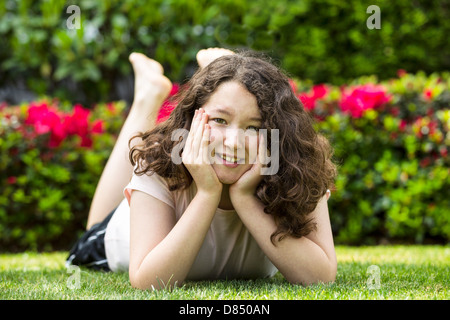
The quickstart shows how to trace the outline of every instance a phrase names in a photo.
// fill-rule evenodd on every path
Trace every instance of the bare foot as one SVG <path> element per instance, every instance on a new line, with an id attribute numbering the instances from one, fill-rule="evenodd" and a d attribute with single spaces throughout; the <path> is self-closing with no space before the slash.
<path id="1" fill-rule="evenodd" d="M 140 53 L 131 53 L 129 59 L 133 67 L 135 76 L 135 84 L 133 105 L 142 105 L 149 106 L 156 105 L 158 109 L 164 100 L 168 97 L 172 87 L 171 81 L 163 75 L 163 68 L 160 63 Z"/>
<path id="2" fill-rule="evenodd" d="M 204 49 L 199 51 L 196 56 L 197 61 L 200 67 L 200 68 L 204 68 L 213 61 L 221 56 L 234 54 L 234 52 L 230 50 L 222 48 L 207 48 L 209 49 Z"/>

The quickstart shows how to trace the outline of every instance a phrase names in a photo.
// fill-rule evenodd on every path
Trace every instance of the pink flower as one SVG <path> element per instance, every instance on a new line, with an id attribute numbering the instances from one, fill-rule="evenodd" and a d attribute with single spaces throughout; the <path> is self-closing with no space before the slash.
<path id="1" fill-rule="evenodd" d="M 295 80 L 289 79 L 289 83 L 294 93 L 296 93 L 298 89 L 297 86 L 297 84 L 293 81 Z"/>
<path id="2" fill-rule="evenodd" d="M 320 84 L 313 87 L 313 97 L 317 99 L 325 97 L 325 96 L 328 92 L 328 88 L 324 84 Z"/>
<path id="3" fill-rule="evenodd" d="M 70 135 L 79 135 L 80 137 L 86 135 L 88 132 L 88 118 L 90 114 L 90 110 L 83 108 L 80 104 L 76 104 L 73 111 L 72 115 L 68 116 L 64 119 L 64 124 L 66 132 Z"/>
<path id="4" fill-rule="evenodd" d="M 177 104 L 176 101 L 174 101 L 173 97 L 178 93 L 180 89 L 179 85 L 175 83 L 172 87 L 171 91 L 168 98 L 163 104 L 159 111 L 157 118 L 157 123 L 164 122 L 169 117 L 171 113 L 175 108 Z"/>
<path id="5" fill-rule="evenodd" d="M 105 106 L 107 106 L 107 110 L 112 114 L 116 114 L 117 110 L 116 105 L 114 103 L 110 102 Z"/>
<path id="6" fill-rule="evenodd" d="M 315 85 L 309 93 L 302 93 L 298 96 L 300 100 L 303 104 L 306 109 L 308 110 L 312 110 L 315 108 L 316 104 L 316 100 L 324 98 L 327 94 L 329 90 L 328 90 L 327 86 L 323 84 L 318 84 L 320 85 Z"/>
<path id="7" fill-rule="evenodd" d="M 403 118 L 400 122 L 399 128 L 402 132 L 406 130 L 407 123 Z"/>
<path id="8" fill-rule="evenodd" d="M 40 104 L 31 103 L 31 104 L 28 110 L 28 115 L 25 121 L 26 124 L 33 125 L 34 129 L 37 134 L 44 134 L 50 132 L 53 126 L 59 122 L 59 115 L 53 110 L 44 102 Z"/>
<path id="9" fill-rule="evenodd" d="M 104 124 L 102 120 L 97 120 L 93 123 L 92 128 L 92 132 L 100 134 L 104 132 Z"/>
<path id="10" fill-rule="evenodd" d="M 59 124 L 55 124 L 55 125 L 52 129 L 52 133 L 50 137 L 49 146 L 49 147 L 54 148 L 59 146 L 67 136 L 67 132 L 66 132 L 63 124 L 62 123 L 62 122 L 57 123 Z"/>
<path id="11" fill-rule="evenodd" d="M 25 121 L 26 124 L 33 126 L 35 134 L 40 135 L 50 133 L 49 146 L 51 148 L 56 148 L 69 136 L 76 135 L 81 138 L 80 146 L 85 147 L 92 147 L 91 133 L 102 133 L 104 132 L 102 120 L 98 120 L 91 124 L 89 118 L 91 111 L 83 107 L 79 104 L 75 104 L 71 114 L 63 114 L 44 102 L 39 104 L 35 103 L 31 103 L 28 111 L 28 115 Z"/>
<path id="12" fill-rule="evenodd" d="M 180 85 L 176 83 L 174 83 L 169 94 L 169 97 L 171 97 L 175 95 L 179 92 L 180 88 Z"/>
<path id="13" fill-rule="evenodd" d="M 92 147 L 93 142 L 90 136 L 86 135 L 82 136 L 81 137 L 81 141 L 80 145 L 81 147 L 85 147 L 89 148 Z"/>
<path id="14" fill-rule="evenodd" d="M 65 113 L 58 111 L 55 107 L 47 105 L 47 102 L 37 103 L 32 102 L 28 109 L 28 114 L 24 123 L 33 127 L 33 132 L 23 130 L 24 135 L 28 138 L 32 139 L 39 135 L 50 133 L 49 142 L 48 146 L 51 148 L 56 148 L 69 136 L 80 136 L 80 146 L 85 147 L 92 147 L 92 134 L 100 134 L 104 132 L 104 124 L 103 120 L 97 120 L 92 123 L 89 119 L 91 111 L 78 104 L 74 105 L 72 113 Z"/>
<path id="15" fill-rule="evenodd" d="M 373 109 L 377 108 L 390 101 L 391 101 L 391 97 L 386 92 L 383 86 L 379 85 L 367 84 L 365 85 L 357 86 L 349 89 L 348 91 L 344 89 L 342 93 L 342 97 L 339 103 L 340 108 L 343 112 L 350 113 L 353 117 L 357 118 L 361 117 L 366 110 Z"/>
<path id="16" fill-rule="evenodd" d="M 50 133 L 50 137 L 49 146 L 53 148 L 58 146 L 64 140 L 67 135 L 64 129 L 62 122 L 62 115 L 56 110 L 48 105 L 44 102 L 40 104 L 31 103 L 28 111 L 28 115 L 25 121 L 25 124 L 32 125 L 36 134 L 40 135 Z"/>
<path id="17" fill-rule="evenodd" d="M 425 99 L 426 100 L 428 101 L 432 100 L 433 96 L 433 90 L 428 88 L 424 90 L 423 95 Z"/>
<path id="18" fill-rule="evenodd" d="M 307 94 L 306 94 L 303 93 L 298 96 L 300 100 L 303 104 L 306 109 L 309 110 L 313 110 L 315 106 L 315 99 L 314 99 Z"/>

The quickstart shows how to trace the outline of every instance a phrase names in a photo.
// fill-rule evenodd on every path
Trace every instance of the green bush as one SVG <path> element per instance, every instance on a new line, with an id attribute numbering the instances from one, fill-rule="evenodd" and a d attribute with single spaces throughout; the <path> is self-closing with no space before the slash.
<path id="1" fill-rule="evenodd" d="M 75 239 L 79 232 L 84 229 L 88 211 L 97 182 L 114 144 L 120 128 L 123 123 L 125 103 L 100 104 L 90 111 L 79 106 L 59 105 L 57 101 L 45 99 L 28 105 L 14 106 L 0 106 L 0 183 L 2 190 L 0 197 L 0 251 L 67 249 Z"/>
<path id="2" fill-rule="evenodd" d="M 448 150 L 450 145 L 450 73 L 426 75 L 422 72 L 415 75 L 400 70 L 399 77 L 380 83 L 375 77 L 359 78 L 345 86 L 339 87 L 326 84 L 312 85 L 307 81 L 292 81 L 292 87 L 316 120 L 317 129 L 329 138 L 335 150 L 334 156 L 339 167 L 339 174 L 329 202 L 331 220 L 336 243 L 357 244 L 372 244 L 388 240 L 422 243 L 431 241 L 443 243 L 450 241 L 450 187 Z M 90 111 L 78 105 L 61 104 L 56 100 L 46 100 L 15 106 L 0 105 L 0 183 L 2 190 L 0 197 L 0 251 L 28 249 L 67 249 L 84 227 L 96 185 L 126 115 L 124 103 L 99 104 Z M 173 106 L 166 102 L 160 113 L 160 121 L 164 121 Z"/>
<path id="3" fill-rule="evenodd" d="M 2 72 L 0 87 L 23 81 L 32 92 L 90 105 L 100 101 L 115 101 L 122 97 L 119 88 L 124 87 L 132 72 L 127 56 L 133 51 L 140 51 L 162 63 L 170 79 L 180 82 L 191 75 L 196 66 L 195 57 L 198 50 L 209 46 L 244 47 L 267 52 L 295 78 L 311 79 L 316 83 L 343 84 L 359 76 L 373 74 L 382 79 L 392 78 L 399 67 L 413 73 L 421 69 L 429 74 L 435 71 L 449 70 L 450 62 L 448 58 L 450 25 L 447 5 L 440 0 L 398 1 L 378 0 L 369 3 L 380 7 L 381 13 L 381 29 L 367 29 L 366 22 L 370 15 L 366 11 L 369 4 L 361 0 L 338 2 L 331 0 L 320 1 L 308 0 L 247 1 L 243 0 L 154 0 L 150 1 L 130 0 L 95 1 L 89 0 L 71 1 L 61 0 L 7 0 L 0 3 L 0 65 Z M 79 5 L 81 12 L 81 29 L 69 30 L 65 24 L 71 13 L 65 12 L 70 4 Z"/>
<path id="4" fill-rule="evenodd" d="M 317 126 L 330 140 L 335 150 L 335 158 L 340 167 L 336 187 L 329 202 L 333 229 L 338 243 L 357 244 L 372 244 L 386 241 L 402 241 L 422 243 L 428 241 L 448 242 L 450 238 L 450 179 L 449 175 L 450 117 L 450 77 L 448 73 L 426 77 L 423 73 L 412 75 L 400 70 L 400 77 L 375 86 L 376 77 L 364 77 L 343 88 L 319 85 L 300 97 L 318 120 Z"/>

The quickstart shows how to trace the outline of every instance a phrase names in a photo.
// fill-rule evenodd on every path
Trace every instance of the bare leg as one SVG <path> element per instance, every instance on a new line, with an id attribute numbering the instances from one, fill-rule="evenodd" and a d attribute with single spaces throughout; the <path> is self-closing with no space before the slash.
<path id="1" fill-rule="evenodd" d="M 123 199 L 123 189 L 129 182 L 132 176 L 133 168 L 129 160 L 129 139 L 139 132 L 144 132 L 153 128 L 155 124 L 159 109 L 171 90 L 172 85 L 169 79 L 164 76 L 162 66 L 157 62 L 139 53 L 132 53 L 129 58 L 134 70 L 135 76 L 135 83 L 134 100 L 128 116 L 121 130 L 112 152 L 103 171 L 94 195 L 89 214 L 86 228 L 88 229 L 97 223 L 101 222 Z"/>
<path id="2" fill-rule="evenodd" d="M 86 228 L 89 229 L 93 225 L 102 221 L 112 210 L 116 208 L 123 199 L 123 189 L 129 182 L 132 176 L 133 168 L 129 160 L 129 139 L 137 133 L 148 131 L 154 127 L 159 109 L 171 90 L 172 85 L 169 79 L 164 76 L 162 66 L 157 62 L 139 53 L 132 53 L 129 58 L 135 73 L 135 85 L 134 100 L 128 116 L 122 128 L 113 150 L 104 169 L 96 189 L 90 209 Z M 199 51 L 196 58 L 200 68 L 204 68 L 214 60 L 221 56 L 234 53 L 230 50 L 219 48 L 210 48 Z"/>

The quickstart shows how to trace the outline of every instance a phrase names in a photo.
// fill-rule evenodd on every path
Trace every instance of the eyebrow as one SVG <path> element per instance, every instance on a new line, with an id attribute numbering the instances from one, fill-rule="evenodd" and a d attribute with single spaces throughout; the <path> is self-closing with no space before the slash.
<path id="1" fill-rule="evenodd" d="M 229 116 L 230 116 L 234 115 L 229 111 L 225 109 L 220 108 L 216 108 L 212 110 L 214 111 L 225 114 Z M 250 117 L 249 120 L 252 121 L 257 121 L 262 122 L 262 118 L 260 117 Z"/>

